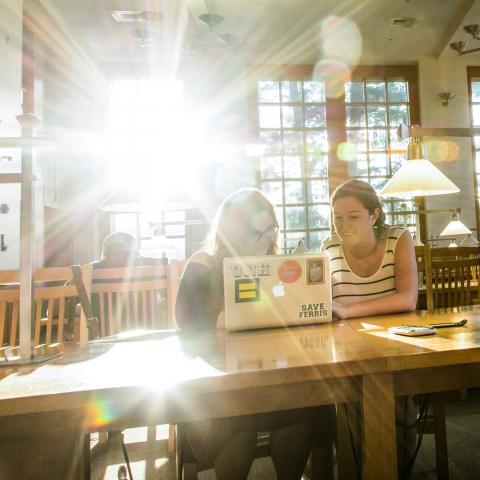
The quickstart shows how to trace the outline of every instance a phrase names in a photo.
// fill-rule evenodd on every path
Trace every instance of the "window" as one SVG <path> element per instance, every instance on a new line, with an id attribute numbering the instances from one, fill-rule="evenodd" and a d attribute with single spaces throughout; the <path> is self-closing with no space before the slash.
<path id="1" fill-rule="evenodd" d="M 480 67 L 467 67 L 467 71 L 469 82 L 469 93 L 471 109 L 471 127 L 480 127 Z M 477 233 L 478 231 L 479 205 L 480 192 L 478 187 L 480 175 L 480 136 L 474 136 L 472 145 L 474 156 L 474 169 L 473 173 L 476 211 L 477 221 Z"/>
<path id="2" fill-rule="evenodd" d="M 364 180 L 371 184 L 376 191 L 380 190 L 388 180 L 404 164 L 408 140 L 399 140 L 395 130 L 401 124 L 410 124 L 409 84 L 405 78 L 373 77 L 356 77 L 353 81 L 345 83 L 345 123 L 347 143 L 352 146 L 348 160 L 348 172 L 349 178 L 356 178 Z M 392 212 L 400 211 L 402 203 L 406 204 L 406 210 L 415 210 L 412 197 L 393 199 L 381 199 L 387 218 L 387 222 L 391 224 L 402 223 L 403 216 L 392 217 Z M 413 215 L 406 219 L 408 225 L 413 231 L 415 217 Z"/>
<path id="3" fill-rule="evenodd" d="M 303 240 L 312 249 L 319 247 L 322 239 L 328 234 L 329 228 L 328 187 L 328 172 L 325 92 L 323 82 L 307 81 L 258 81 L 258 104 L 260 139 L 267 146 L 266 151 L 261 160 L 260 174 L 261 178 L 261 188 L 275 204 L 280 225 L 282 250 L 294 247 L 299 240 Z"/>
<path id="4" fill-rule="evenodd" d="M 180 157 L 178 146 L 185 133 L 188 123 L 183 102 L 183 83 L 178 81 L 164 81 L 129 77 L 113 79 L 110 86 L 110 121 L 111 151 L 109 167 L 111 189 L 139 187 L 147 191 L 153 203 L 161 205 L 160 200 L 154 202 L 156 192 L 165 192 L 165 185 L 177 183 L 179 172 L 183 170 L 183 177 L 185 177 L 184 159 Z M 185 210 L 167 211 L 151 208 L 152 212 L 132 213 L 120 212 L 112 214 L 112 231 L 125 231 L 135 236 L 139 241 L 140 250 L 143 255 L 154 257 L 165 255 L 170 258 L 185 258 Z"/>
<path id="5" fill-rule="evenodd" d="M 396 129 L 400 123 L 418 123 L 417 67 L 359 67 L 344 86 L 344 97 L 331 99 L 326 97 L 324 82 L 311 80 L 311 68 L 298 68 L 293 72 L 286 70 L 286 74 L 270 80 L 265 76 L 256 82 L 257 123 L 260 141 L 267 147 L 260 164 L 260 187 L 275 205 L 280 222 L 283 251 L 290 251 L 299 239 L 304 239 L 308 249 L 317 249 L 330 231 L 329 194 L 339 184 L 349 178 L 358 178 L 369 182 L 376 190 L 380 189 L 405 161 L 407 142 L 397 139 Z M 383 200 L 388 223 L 403 224 L 403 216 L 393 216 L 393 212 L 401 210 L 401 203 L 407 203 L 407 210 L 413 210 L 412 198 Z M 406 219 L 410 229 L 415 230 L 414 216 Z"/>

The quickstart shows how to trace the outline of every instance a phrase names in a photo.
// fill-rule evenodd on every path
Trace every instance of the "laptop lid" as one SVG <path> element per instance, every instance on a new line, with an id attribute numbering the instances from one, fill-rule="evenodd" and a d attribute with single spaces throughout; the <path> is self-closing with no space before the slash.
<path id="1" fill-rule="evenodd" d="M 224 259 L 225 326 L 229 331 L 326 323 L 332 321 L 331 296 L 331 280 L 328 257 L 324 252 L 298 255 L 280 256 L 235 257 Z"/>

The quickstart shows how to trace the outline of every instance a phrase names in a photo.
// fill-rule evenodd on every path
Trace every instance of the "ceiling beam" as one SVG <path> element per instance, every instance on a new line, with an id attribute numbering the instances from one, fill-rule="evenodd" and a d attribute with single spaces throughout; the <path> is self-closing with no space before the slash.
<path id="1" fill-rule="evenodd" d="M 462 31 L 463 26 L 472 23 L 476 23 L 474 16 L 474 12 L 478 12 L 480 9 L 480 0 L 465 0 L 464 2 L 454 15 L 440 42 L 436 55 L 437 59 L 452 51 L 449 46 L 450 43 L 456 41 L 461 40 L 461 38 L 457 38 L 458 30 Z M 472 17 L 472 22 L 467 20 Z"/>

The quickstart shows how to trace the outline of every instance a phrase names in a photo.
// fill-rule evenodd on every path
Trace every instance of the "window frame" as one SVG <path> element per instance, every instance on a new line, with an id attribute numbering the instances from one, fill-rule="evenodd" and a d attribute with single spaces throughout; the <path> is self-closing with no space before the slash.
<path id="1" fill-rule="evenodd" d="M 345 91 L 341 96 L 334 98 L 325 97 L 326 117 L 326 129 L 329 147 L 327 154 L 327 182 L 329 195 L 337 186 L 349 179 L 348 162 L 340 159 L 337 153 L 339 145 L 347 141 Z M 258 81 L 306 81 L 313 80 L 315 65 L 297 65 L 293 66 L 277 65 L 253 65 L 247 70 L 248 86 L 249 138 L 257 139 L 260 131 L 258 108 Z M 393 78 L 402 79 L 408 83 L 408 98 L 410 125 L 420 125 L 420 112 L 418 82 L 418 65 L 381 65 L 379 66 L 358 66 L 352 72 L 349 81 L 377 79 L 386 81 Z M 420 218 L 420 223 L 417 227 L 417 231 L 426 232 L 425 218 Z M 260 187 L 261 176 L 260 167 L 256 173 L 256 184 Z M 419 208 L 424 209 L 425 203 L 423 198 L 417 199 Z M 308 234 L 309 228 L 308 222 L 305 230 Z"/>

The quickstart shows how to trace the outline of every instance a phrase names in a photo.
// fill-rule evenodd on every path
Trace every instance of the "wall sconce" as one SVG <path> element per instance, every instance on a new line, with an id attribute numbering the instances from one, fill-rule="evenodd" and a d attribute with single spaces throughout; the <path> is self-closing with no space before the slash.
<path id="1" fill-rule="evenodd" d="M 450 43 L 450 47 L 457 52 L 459 56 L 475 52 L 480 51 L 480 48 L 477 48 L 466 50 L 468 42 L 464 41 L 454 42 Z M 463 29 L 466 33 L 471 34 L 474 40 L 480 40 L 480 24 L 472 24 L 464 27 Z"/>
<path id="2" fill-rule="evenodd" d="M 455 99 L 455 94 L 451 92 L 443 92 L 438 94 L 438 95 L 442 100 L 442 104 L 444 107 L 448 106 L 450 99 L 451 101 L 454 97 Z"/>

